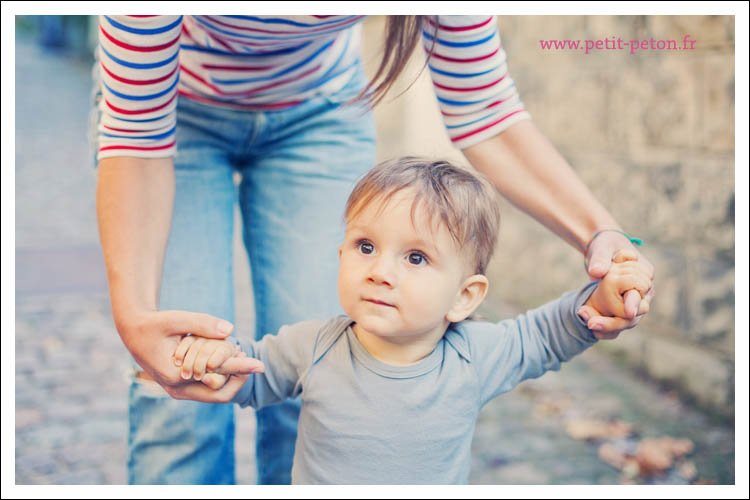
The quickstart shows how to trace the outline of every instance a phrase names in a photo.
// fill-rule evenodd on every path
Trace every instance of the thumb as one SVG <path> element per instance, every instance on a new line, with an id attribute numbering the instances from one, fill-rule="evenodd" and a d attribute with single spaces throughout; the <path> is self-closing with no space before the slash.
<path id="1" fill-rule="evenodd" d="M 587 271 L 591 278 L 596 279 L 600 279 L 607 274 L 610 268 L 612 260 L 612 250 L 605 245 L 593 245 L 590 249 L 590 255 L 588 263 Z"/>
<path id="2" fill-rule="evenodd" d="M 584 305 L 579 308 L 577 312 L 580 317 L 587 323 L 593 317 L 600 316 L 600 314 L 597 310 L 592 307 L 587 305 Z"/>
<path id="3" fill-rule="evenodd" d="M 229 375 L 243 375 L 255 373 L 262 373 L 265 369 L 263 362 L 254 358 L 236 356 L 226 360 L 215 372 L 220 374 Z"/>
<path id="4" fill-rule="evenodd" d="M 218 339 L 223 339 L 230 335 L 233 329 L 233 325 L 227 321 L 204 313 L 196 313 L 185 311 L 173 310 L 159 312 L 162 329 L 169 335 L 183 335 L 187 333 L 207 338 Z"/>
<path id="5" fill-rule="evenodd" d="M 641 296 L 638 290 L 632 289 L 627 291 L 624 295 L 624 311 L 626 318 L 635 318 L 638 313 L 639 307 L 640 309 Z"/>

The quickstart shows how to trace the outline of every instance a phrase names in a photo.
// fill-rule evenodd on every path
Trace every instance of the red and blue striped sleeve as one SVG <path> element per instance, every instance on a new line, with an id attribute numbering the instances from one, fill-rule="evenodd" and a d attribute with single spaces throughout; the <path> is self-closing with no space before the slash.
<path id="1" fill-rule="evenodd" d="M 530 118 L 519 96 L 508 70 L 505 52 L 502 47 L 495 16 L 461 16 L 438 16 L 439 29 L 435 41 L 435 19 L 431 19 L 423 34 L 423 44 L 426 52 L 433 50 L 428 64 L 438 102 L 447 131 L 454 145 L 463 149 L 496 135 L 519 121 Z"/>
<path id="2" fill-rule="evenodd" d="M 182 27 L 182 16 L 99 16 L 99 73 L 102 98 L 99 103 L 101 118 L 98 129 L 98 159 L 116 156 L 130 156 L 146 158 L 169 157 L 175 154 L 176 101 L 179 66 L 178 57 Z"/>

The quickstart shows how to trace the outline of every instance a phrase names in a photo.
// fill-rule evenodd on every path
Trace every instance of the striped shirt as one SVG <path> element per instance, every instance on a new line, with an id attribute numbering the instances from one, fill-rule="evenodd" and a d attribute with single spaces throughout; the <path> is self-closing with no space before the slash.
<path id="1" fill-rule="evenodd" d="M 100 16 L 98 57 L 101 96 L 98 159 L 122 155 L 149 158 L 173 156 L 176 150 L 175 136 L 177 95 L 211 105 L 256 111 L 268 111 L 289 108 L 317 95 L 330 95 L 343 87 L 361 63 L 361 16 Z M 434 38 L 434 22 L 425 30 L 422 37 L 425 53 L 432 49 L 429 70 L 448 134 L 456 147 L 465 148 L 489 138 L 528 116 L 509 75 L 496 23 L 493 16 L 439 16 L 439 30 Z"/>

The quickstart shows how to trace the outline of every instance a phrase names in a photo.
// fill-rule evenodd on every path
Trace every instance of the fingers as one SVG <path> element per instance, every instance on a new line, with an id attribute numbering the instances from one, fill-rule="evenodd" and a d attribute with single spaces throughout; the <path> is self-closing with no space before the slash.
<path id="1" fill-rule="evenodd" d="M 181 376 L 185 381 L 191 378 L 201 382 L 209 373 L 218 373 L 222 375 L 230 375 L 235 374 L 240 375 L 264 372 L 264 364 L 259 360 L 247 357 L 239 348 L 229 341 L 223 341 L 212 339 L 207 339 L 191 335 L 184 338 L 175 352 L 175 364 L 181 367 Z M 212 381 L 207 384 L 212 387 L 220 387 L 224 385 L 225 377 L 220 383 Z"/>
<path id="2" fill-rule="evenodd" d="M 652 280 L 648 277 L 648 273 L 645 266 L 638 262 L 634 261 L 627 261 L 617 264 L 611 268 L 609 275 L 604 279 L 617 280 L 617 286 L 619 293 L 624 294 L 627 290 L 634 289 L 638 290 L 641 297 L 644 297 L 652 287 Z"/>
<path id="3" fill-rule="evenodd" d="M 612 258 L 612 262 L 619 263 L 630 261 L 637 261 L 639 257 L 637 252 L 631 248 L 623 248 L 618 250 Z"/>
<path id="4" fill-rule="evenodd" d="M 641 295 L 637 289 L 631 289 L 626 292 L 624 296 L 624 309 L 625 317 L 631 319 L 637 316 L 639 312 L 641 300 Z"/>
<path id="5" fill-rule="evenodd" d="M 214 390 L 217 390 L 224 386 L 228 380 L 228 376 L 215 373 L 207 373 L 200 379 L 201 383 Z"/>
<path id="6" fill-rule="evenodd" d="M 596 316 L 600 315 L 598 311 L 597 311 L 592 307 L 587 305 L 583 305 L 577 312 L 580 317 L 588 324 L 589 319 Z"/>
<path id="7" fill-rule="evenodd" d="M 592 252 L 592 255 L 588 262 L 588 266 L 587 271 L 592 279 L 601 279 L 609 270 L 611 263 L 611 256 L 605 258 L 605 254 L 602 252 Z"/>
<path id="8" fill-rule="evenodd" d="M 176 399 L 188 399 L 201 402 L 214 403 L 229 403 L 247 380 L 248 375 L 238 375 L 230 377 L 224 386 L 217 390 L 212 389 L 200 382 L 195 382 L 180 386 L 167 388 L 168 395 Z"/>
<path id="9" fill-rule="evenodd" d="M 190 335 L 186 335 L 180 342 L 180 343 L 175 351 L 174 356 L 175 365 L 180 366 L 183 364 L 184 358 L 189 348 L 195 341 L 197 337 Z"/>
<path id="10" fill-rule="evenodd" d="M 233 329 L 233 325 L 226 321 L 207 314 L 184 311 L 172 310 L 159 312 L 162 329 L 169 334 L 180 334 L 191 333 L 196 336 L 219 339 L 223 339 L 230 335 Z"/>
<path id="11" fill-rule="evenodd" d="M 200 381 L 207 371 L 207 364 L 210 359 L 213 359 L 214 366 L 218 367 L 226 360 L 234 354 L 234 345 L 228 341 L 222 341 L 210 339 L 206 339 L 195 359 L 193 366 L 193 379 Z"/>
<path id="12" fill-rule="evenodd" d="M 221 366 L 216 369 L 216 373 L 225 374 L 239 375 L 243 374 L 262 373 L 265 368 L 263 362 L 254 358 L 250 358 L 243 354 L 243 356 L 237 356 L 227 359 Z"/>
<path id="13" fill-rule="evenodd" d="M 612 262 L 622 263 L 631 260 L 637 261 L 644 265 L 650 280 L 654 279 L 654 267 L 633 245 L 630 240 L 623 235 L 615 231 L 605 231 L 598 234 L 595 239 L 591 241 L 586 255 L 588 264 L 587 271 L 591 278 L 596 279 L 601 279 L 608 272 Z"/>
<path id="14" fill-rule="evenodd" d="M 649 279 L 653 281 L 655 277 L 655 268 L 651 263 L 643 254 L 639 254 L 638 260 L 640 264 L 644 267 L 649 278 Z"/>
<path id="15" fill-rule="evenodd" d="M 599 233 L 591 243 L 590 243 L 586 257 L 588 257 L 588 264 L 587 271 L 591 278 L 596 279 L 600 279 L 608 273 L 615 254 L 619 249 L 632 247 L 629 241 L 622 235 L 613 231 L 605 231 Z"/>
<path id="16" fill-rule="evenodd" d="M 615 339 L 619 336 L 620 332 L 615 332 L 611 333 L 598 331 L 593 331 L 594 336 L 598 339 L 601 340 L 610 340 Z"/>
<path id="17" fill-rule="evenodd" d="M 228 342 L 220 349 L 213 351 L 207 359 L 205 367 L 207 371 L 214 372 L 226 361 L 236 354 L 235 347 L 229 342 Z"/>
<path id="18" fill-rule="evenodd" d="M 217 349 L 215 346 L 208 342 L 204 342 L 200 350 L 197 354 L 193 363 L 193 379 L 200 382 L 206 371 L 206 363 L 209 357 L 214 354 Z"/>
<path id="19" fill-rule="evenodd" d="M 648 301 L 645 297 L 644 299 L 640 300 L 640 302 L 637 313 L 635 317 L 637 317 L 642 316 L 649 313 L 650 311 L 650 299 L 648 299 Z M 649 297 L 648 294 L 647 297 Z"/>
<path id="20" fill-rule="evenodd" d="M 201 337 L 191 336 L 193 343 L 184 342 L 185 345 L 181 344 L 175 354 L 176 356 L 184 350 L 186 345 L 188 346 L 182 362 L 181 376 L 185 379 L 192 378 L 199 381 L 209 372 L 220 366 L 235 354 L 235 347 L 232 342 L 213 339 L 206 339 Z"/>
<path id="21" fill-rule="evenodd" d="M 187 380 L 193 377 L 193 368 L 195 360 L 201 348 L 207 339 L 198 336 L 195 341 L 190 346 L 184 358 L 182 365 L 181 375 L 183 379 Z"/>
<path id="22" fill-rule="evenodd" d="M 655 287 L 652 281 L 651 287 L 648 292 L 644 297 L 643 295 L 643 300 L 649 303 L 650 304 L 655 294 Z"/>
<path id="23" fill-rule="evenodd" d="M 627 319 L 616 317 L 595 316 L 588 320 L 587 327 L 591 329 L 598 338 L 615 338 L 613 337 L 599 336 L 603 334 L 618 334 L 623 330 L 633 328 L 640 321 L 640 317 L 636 317 L 632 319 Z"/>

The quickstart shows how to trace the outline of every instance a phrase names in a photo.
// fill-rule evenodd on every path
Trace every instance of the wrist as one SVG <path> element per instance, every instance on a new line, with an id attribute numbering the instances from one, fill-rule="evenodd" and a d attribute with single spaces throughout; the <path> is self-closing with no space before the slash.
<path id="1" fill-rule="evenodd" d="M 620 240 L 624 246 L 629 245 L 634 248 L 637 246 L 642 246 L 644 241 L 639 238 L 634 237 L 618 228 L 606 228 L 597 231 L 594 233 L 586 244 L 583 251 L 584 261 L 584 267 L 588 272 L 588 266 L 591 248 L 595 240 L 603 235 L 607 235 L 608 241 Z M 611 257 L 614 258 L 614 253 Z"/>
<path id="2" fill-rule="evenodd" d="M 108 269 L 108 280 L 112 312 L 116 325 L 121 325 L 126 326 L 136 318 L 158 310 L 158 292 L 154 290 L 156 285 L 135 287 L 133 278 L 127 276 L 127 273 L 117 271 L 113 269 Z M 145 283 L 145 279 L 140 283 Z"/>
<path id="3" fill-rule="evenodd" d="M 148 316 L 156 311 L 156 308 L 150 308 L 130 302 L 124 301 L 117 301 L 112 299 L 112 313 L 115 326 L 124 343 L 130 350 L 130 345 L 134 338 L 139 336 L 138 332 L 147 321 Z"/>
<path id="4" fill-rule="evenodd" d="M 604 228 L 596 231 L 590 238 L 586 244 L 584 248 L 584 252 L 587 252 L 594 240 L 601 235 L 605 233 L 613 233 L 618 234 L 628 240 L 632 244 L 636 246 L 643 246 L 643 240 L 639 238 L 633 236 L 627 233 L 619 228 Z"/>
<path id="5" fill-rule="evenodd" d="M 600 284 L 599 283 L 584 304 L 586 306 L 590 307 L 596 311 L 597 315 L 602 316 L 607 314 L 603 314 L 605 308 L 599 299 L 600 288 Z"/>
<path id="6" fill-rule="evenodd" d="M 586 257 L 586 253 L 593 241 L 603 232 L 613 232 L 611 231 L 619 232 L 623 229 L 615 222 L 613 221 L 608 223 L 603 223 L 590 226 L 585 231 L 581 233 L 582 236 L 579 241 L 579 249 Z"/>
<path id="7" fill-rule="evenodd" d="M 579 216 L 578 220 L 570 229 L 575 240 L 575 246 L 581 253 L 585 252 L 586 245 L 590 242 L 596 233 L 607 230 L 622 230 L 616 219 L 595 201 L 600 209 L 585 209 L 584 215 Z"/>

